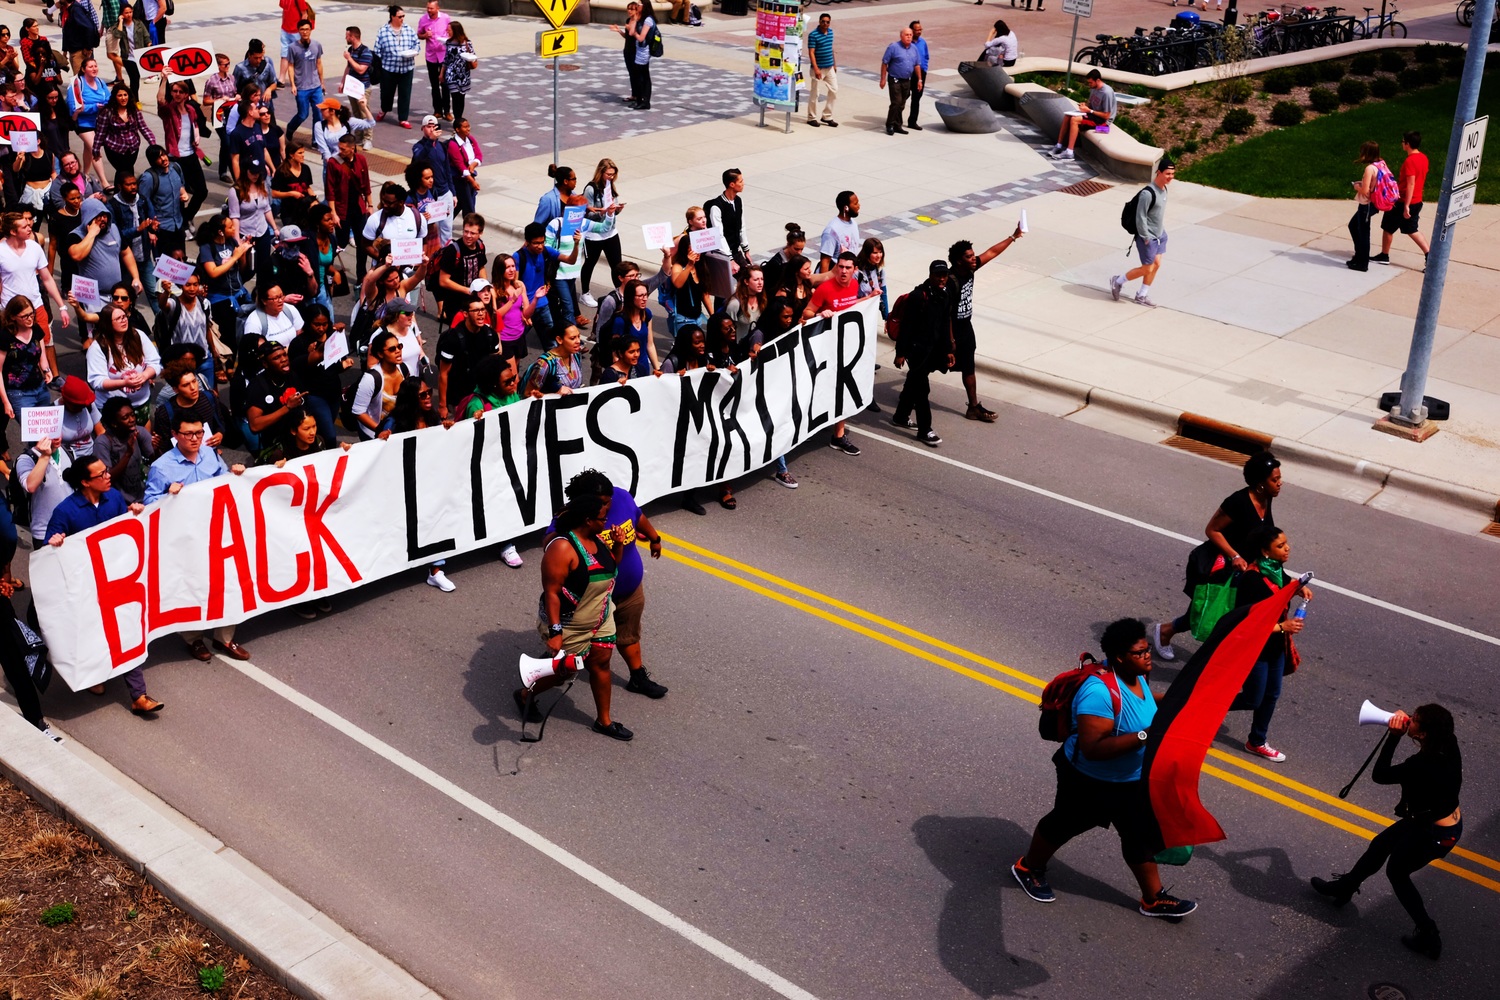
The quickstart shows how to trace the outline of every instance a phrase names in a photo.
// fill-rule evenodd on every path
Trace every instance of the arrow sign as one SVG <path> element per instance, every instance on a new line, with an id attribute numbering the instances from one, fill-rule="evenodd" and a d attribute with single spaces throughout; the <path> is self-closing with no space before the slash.
<path id="1" fill-rule="evenodd" d="M 535 0 L 536 4 L 547 19 L 555 28 L 561 28 L 578 5 L 578 0 Z"/>
<path id="2" fill-rule="evenodd" d="M 553 58 L 576 53 L 578 48 L 578 32 L 576 28 L 563 28 L 558 30 L 539 32 L 537 36 L 538 42 L 538 55 L 543 58 Z"/>

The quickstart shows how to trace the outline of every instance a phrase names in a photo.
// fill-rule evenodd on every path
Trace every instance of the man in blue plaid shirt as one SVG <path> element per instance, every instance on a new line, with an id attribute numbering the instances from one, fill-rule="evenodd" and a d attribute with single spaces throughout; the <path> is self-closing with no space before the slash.
<path id="1" fill-rule="evenodd" d="M 412 129 L 409 117 L 415 57 L 422 51 L 416 30 L 405 23 L 405 10 L 398 6 L 390 6 L 388 24 L 382 27 L 376 38 L 374 53 L 381 59 L 380 101 L 381 109 L 375 117 L 380 122 L 391 110 L 393 102 L 397 105 L 398 117 L 401 127 Z"/>

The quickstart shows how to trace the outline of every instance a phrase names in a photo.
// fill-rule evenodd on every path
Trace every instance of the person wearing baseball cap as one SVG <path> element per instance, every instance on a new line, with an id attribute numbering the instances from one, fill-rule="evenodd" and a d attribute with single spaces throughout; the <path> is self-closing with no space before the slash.
<path id="1" fill-rule="evenodd" d="M 901 314 L 897 337 L 895 365 L 898 369 L 907 364 L 907 375 L 891 422 L 899 428 L 916 428 L 918 441 L 936 448 L 942 441 L 931 427 L 930 388 L 929 376 L 932 371 L 952 368 L 955 359 L 947 287 L 951 273 L 947 260 L 933 260 L 929 266 L 929 279 L 907 295 Z"/>

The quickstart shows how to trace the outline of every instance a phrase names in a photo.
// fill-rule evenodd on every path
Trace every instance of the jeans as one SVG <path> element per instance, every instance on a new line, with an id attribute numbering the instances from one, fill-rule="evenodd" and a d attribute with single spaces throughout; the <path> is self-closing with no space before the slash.
<path id="1" fill-rule="evenodd" d="M 450 95 L 444 78 L 442 62 L 426 62 L 433 104 L 433 113 L 440 116 L 450 113 Z"/>
<path id="2" fill-rule="evenodd" d="M 183 229 L 186 230 L 193 226 L 195 217 L 208 195 L 208 190 L 200 159 L 197 155 L 190 154 L 184 157 L 173 157 L 171 162 L 176 163 L 183 172 L 185 189 L 190 193 L 190 200 L 182 207 L 183 219 Z"/>
<path id="3" fill-rule="evenodd" d="M 1360 269 L 1367 268 L 1370 254 L 1371 219 L 1376 210 L 1373 204 L 1358 205 L 1348 224 L 1348 230 L 1354 245 L 1353 265 Z"/>
<path id="4" fill-rule="evenodd" d="M 531 320 L 531 324 L 539 344 L 544 351 L 550 348 L 555 338 L 550 296 L 543 299 L 534 309 Z"/>
<path id="5" fill-rule="evenodd" d="M 652 87 L 650 75 L 649 65 L 642 65 L 632 62 L 627 65 L 633 99 L 642 104 L 650 106 Z"/>
<path id="6" fill-rule="evenodd" d="M 690 317 L 679 313 L 674 309 L 670 309 L 667 314 L 669 335 L 675 340 L 680 330 L 684 327 L 690 325 L 695 325 L 702 327 L 704 323 L 704 318 L 701 312 L 696 316 Z"/>
<path id="7" fill-rule="evenodd" d="M 549 296 L 553 303 L 554 317 L 559 327 L 574 325 L 579 314 L 576 279 L 556 278 L 552 285 L 552 292 Z"/>
<path id="8" fill-rule="evenodd" d="M 48 407 L 54 405 L 50 392 L 45 385 L 40 385 L 33 389 L 10 389 L 6 390 L 9 401 L 18 421 L 21 419 L 21 411 L 23 407 Z M 0 409 L 0 433 L 4 432 L 10 421 Z"/>
<path id="9" fill-rule="evenodd" d="M 304 410 L 315 419 L 319 435 L 327 442 L 333 442 L 337 440 L 333 411 L 327 400 L 315 395 L 307 395 L 304 400 L 303 405 Z"/>
<path id="10" fill-rule="evenodd" d="M 288 140 L 294 135 L 298 126 L 305 120 L 315 114 L 315 106 L 324 100 L 324 89 L 319 86 L 305 90 L 298 90 L 296 94 L 296 111 L 293 117 L 288 123 L 285 131 Z"/>
<path id="11" fill-rule="evenodd" d="M 1286 661 L 1285 647 L 1282 643 L 1282 650 L 1266 659 L 1259 660 L 1252 669 L 1241 692 L 1231 704 L 1230 710 L 1249 710 L 1253 712 L 1248 742 L 1252 746 L 1262 746 L 1266 743 L 1269 726 L 1281 691 Z"/>
<path id="12" fill-rule="evenodd" d="M 409 121 L 410 105 L 414 71 L 409 70 L 403 73 L 386 72 L 384 80 L 380 87 L 380 106 L 382 115 L 389 113 L 394 101 L 398 109 L 398 121 Z"/>

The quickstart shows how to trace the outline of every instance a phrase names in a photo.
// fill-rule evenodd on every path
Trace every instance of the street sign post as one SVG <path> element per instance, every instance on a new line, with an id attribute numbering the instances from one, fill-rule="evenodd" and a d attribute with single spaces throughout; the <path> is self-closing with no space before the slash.
<path id="1" fill-rule="evenodd" d="M 576 28 L 563 28 L 558 30 L 539 32 L 538 37 L 538 55 L 543 58 L 553 58 L 564 55 L 576 54 L 578 47 L 578 32 Z"/>
<path id="2" fill-rule="evenodd" d="M 557 61 L 560 56 L 577 53 L 578 35 L 576 28 L 566 28 L 560 27 L 576 5 L 578 0 L 549 0 L 542 0 L 541 9 L 558 30 L 538 32 L 536 36 L 538 57 L 552 60 L 553 72 L 553 114 L 552 118 L 553 150 L 552 163 L 559 163 L 559 66 Z"/>
<path id="3" fill-rule="evenodd" d="M 1477 185 L 1470 185 L 1464 188 L 1453 191 L 1449 201 L 1448 211 L 1444 221 L 1444 226 L 1451 227 L 1457 222 L 1470 216 L 1473 210 Z"/>
<path id="4" fill-rule="evenodd" d="M 1468 122 L 1463 126 L 1459 149 L 1459 157 L 1455 164 L 1452 188 L 1456 190 L 1478 182 L 1483 148 L 1487 130 L 1488 115 Z"/>
<path id="5" fill-rule="evenodd" d="M 1092 14 L 1093 0 L 1062 0 L 1062 9 L 1065 14 L 1072 14 L 1074 18 L 1071 37 L 1067 54 L 1067 71 L 1065 77 L 1065 89 L 1071 88 L 1071 80 L 1072 58 L 1075 50 L 1080 18 L 1091 18 Z"/>
<path id="6" fill-rule="evenodd" d="M 579 0 L 537 0 L 537 5 L 542 13 L 555 28 L 561 28 L 578 5 Z"/>

